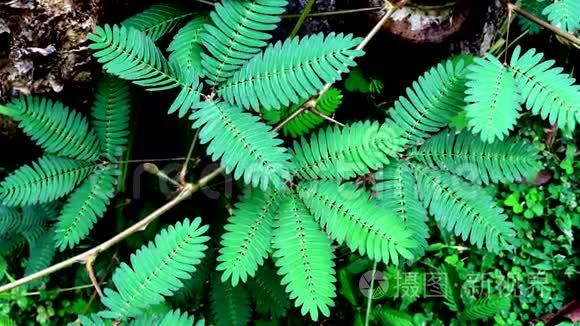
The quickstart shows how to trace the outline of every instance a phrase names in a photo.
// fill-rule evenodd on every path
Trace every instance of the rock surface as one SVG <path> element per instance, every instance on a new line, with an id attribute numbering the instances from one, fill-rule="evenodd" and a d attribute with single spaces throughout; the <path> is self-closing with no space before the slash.
<path id="1" fill-rule="evenodd" d="M 0 101 L 6 101 L 9 97 L 19 94 L 32 94 L 57 93 L 85 89 L 91 85 L 95 76 L 96 66 L 92 64 L 90 53 L 84 44 L 87 34 L 92 31 L 101 17 L 102 9 L 100 0 L 5 0 L 0 3 Z"/>

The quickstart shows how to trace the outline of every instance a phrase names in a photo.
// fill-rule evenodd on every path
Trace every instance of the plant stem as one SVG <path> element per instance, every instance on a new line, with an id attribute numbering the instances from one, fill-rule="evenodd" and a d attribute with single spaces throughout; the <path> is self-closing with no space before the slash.
<path id="1" fill-rule="evenodd" d="M 107 241 L 82 253 L 30 275 L 0 287 L 0 293 L 7 291 L 35 280 L 46 276 L 78 263 L 84 263 L 90 259 L 94 259 L 100 253 L 109 249 L 129 236 L 136 232 L 144 230 L 151 222 L 191 196 L 195 192 L 200 188 L 196 185 L 188 184 L 184 186 L 176 197 L 152 213 Z"/>
<path id="2" fill-rule="evenodd" d="M 187 171 L 189 162 L 191 159 L 195 146 L 196 145 L 199 133 L 199 129 L 197 129 L 195 133 L 194 138 L 192 142 L 185 161 L 181 170 L 179 174 L 179 183 L 182 185 L 186 184 L 185 178 L 186 178 Z"/>
<path id="3" fill-rule="evenodd" d="M 368 294 L 368 298 L 365 316 L 365 326 L 369 325 L 370 318 L 370 314 L 374 292 L 374 284 L 377 267 L 378 262 L 376 260 L 373 265 L 373 267 L 371 275 L 371 281 L 369 290 Z"/>
<path id="4" fill-rule="evenodd" d="M 509 2 L 506 2 L 508 9 L 513 11 L 521 15 L 527 19 L 547 29 L 553 33 L 573 43 L 576 47 L 580 47 L 580 39 L 572 34 L 564 31 L 541 19 L 533 15 L 527 11 Z"/>
<path id="5" fill-rule="evenodd" d="M 300 15 L 298 20 L 294 27 L 289 36 L 289 38 L 294 38 L 298 33 L 306 18 L 310 13 L 315 1 L 316 0 L 308 0 L 308 1 L 304 7 L 303 11 Z"/>
<path id="6" fill-rule="evenodd" d="M 92 256 L 86 261 L 85 265 L 89 278 L 99 296 L 99 297 L 103 298 L 103 293 L 98 281 L 95 275 L 93 268 L 93 264 L 96 258 L 96 256 Z"/>

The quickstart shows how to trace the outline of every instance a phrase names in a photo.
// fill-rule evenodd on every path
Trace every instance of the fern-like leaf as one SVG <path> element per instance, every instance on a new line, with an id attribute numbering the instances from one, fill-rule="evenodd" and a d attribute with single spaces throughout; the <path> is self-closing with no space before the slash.
<path id="1" fill-rule="evenodd" d="M 309 110 L 307 110 L 285 124 L 282 129 L 283 133 L 292 137 L 298 137 L 307 134 L 308 132 L 322 124 L 325 120 L 323 118 Z M 333 88 L 329 88 L 316 102 L 315 109 L 327 116 L 331 116 L 338 108 L 342 102 L 342 95 L 339 89 Z M 302 103 L 292 105 L 290 108 L 284 108 L 280 110 L 262 110 L 262 117 L 270 123 L 276 123 L 286 118 L 299 109 Z M 305 102 L 306 100 L 301 101 Z"/>
<path id="2" fill-rule="evenodd" d="M 208 17 L 202 16 L 192 20 L 178 31 L 174 37 L 167 50 L 171 53 L 169 57 L 169 63 L 179 65 L 187 71 L 193 71 L 203 78 L 204 70 L 202 69 L 201 58 L 202 49 L 201 44 L 201 34 L 205 27 L 203 26 L 210 21 Z"/>
<path id="3" fill-rule="evenodd" d="M 200 264 L 196 266 L 196 270 L 192 273 L 190 278 L 183 281 L 184 286 L 174 293 L 174 295 L 169 299 L 178 306 L 188 305 L 195 306 L 202 305 L 208 292 L 206 286 L 211 275 L 215 270 L 214 262 L 215 262 L 214 252 L 210 247 L 207 251 L 205 256 Z"/>
<path id="4" fill-rule="evenodd" d="M 249 192 L 237 206 L 225 227 L 226 232 L 222 237 L 220 254 L 216 260 L 220 263 L 215 270 L 223 271 L 221 281 L 231 280 L 233 286 L 237 285 L 239 281 L 246 282 L 248 276 L 253 277 L 259 266 L 263 264 L 271 249 L 272 226 L 281 200 L 280 194 L 275 191 L 264 192 L 256 189 Z"/>
<path id="5" fill-rule="evenodd" d="M 71 194 L 58 219 L 56 226 L 56 244 L 62 252 L 68 247 L 72 248 L 88 235 L 98 218 L 103 216 L 111 199 L 115 193 L 118 175 L 118 170 L 116 166 L 111 166 L 100 169 L 96 171 L 82 184 Z"/>
<path id="6" fill-rule="evenodd" d="M 533 177 L 540 167 L 538 151 L 531 144 L 515 139 L 509 138 L 502 142 L 488 143 L 482 141 L 477 137 L 467 132 L 456 134 L 450 131 L 444 131 L 426 141 L 422 146 L 415 148 L 410 152 L 409 157 L 420 161 L 428 166 L 438 168 L 466 178 L 473 182 L 487 184 L 501 182 L 506 183 L 519 181 L 523 179 Z"/>
<path id="7" fill-rule="evenodd" d="M 510 297 L 502 296 L 503 297 L 495 296 L 489 296 L 478 300 L 468 305 L 466 309 L 460 314 L 460 319 L 466 321 L 487 319 L 499 314 L 503 311 L 509 309 L 511 303 Z"/>
<path id="8" fill-rule="evenodd" d="M 300 143 L 294 141 L 293 158 L 296 165 L 298 174 L 303 180 L 324 179 L 346 179 L 367 174 L 372 170 L 380 169 L 396 157 L 398 152 L 403 150 L 398 128 L 389 123 L 382 124 L 368 122 L 358 122 L 345 127 L 329 127 L 325 130 L 320 130 L 318 135 L 313 134 L 308 142 L 304 137 Z"/>
<path id="9" fill-rule="evenodd" d="M 111 161 L 116 161 L 123 153 L 128 142 L 130 108 L 129 85 L 124 81 L 110 75 L 106 75 L 101 80 L 97 86 L 95 100 L 92 109 L 92 122 L 94 129 L 101 144 L 101 152 L 104 157 Z"/>
<path id="10" fill-rule="evenodd" d="M 554 67 L 554 60 L 542 61 L 544 54 L 538 53 L 533 48 L 521 56 L 521 48 L 517 47 L 514 51 L 510 63 L 511 69 L 515 73 L 517 86 L 525 102 L 526 108 L 532 111 L 533 114 L 539 115 L 544 119 L 548 119 L 551 124 L 558 124 L 560 127 L 574 130 L 576 123 L 580 123 L 580 85 L 575 84 L 575 79 L 569 75 L 562 72 L 562 68 Z"/>
<path id="11" fill-rule="evenodd" d="M 184 284 L 179 279 L 186 279 L 203 257 L 207 247 L 204 243 L 208 241 L 209 237 L 202 235 L 208 230 L 207 226 L 200 227 L 201 219 L 197 218 L 191 222 L 187 219 L 161 231 L 155 238 L 155 242 L 150 242 L 148 246 L 144 246 L 131 256 L 131 267 L 124 263 L 117 268 L 113 275 L 113 280 L 118 292 L 107 288 L 104 292 L 102 303 L 110 309 L 101 313 L 104 318 L 124 319 L 137 316 L 152 305 L 165 301 L 163 296 L 170 296 Z"/>
<path id="12" fill-rule="evenodd" d="M 187 312 L 180 313 L 182 312 L 178 309 L 176 309 L 162 315 L 157 315 L 157 314 L 150 316 L 145 315 L 141 317 L 137 318 L 128 325 L 133 326 L 153 326 L 151 325 L 160 326 L 204 326 L 205 322 L 203 319 L 196 322 L 194 317 L 189 316 Z"/>
<path id="13" fill-rule="evenodd" d="M 347 73 L 356 63 L 353 59 L 363 54 L 363 50 L 355 50 L 361 40 L 350 35 L 332 33 L 328 35 L 318 34 L 300 39 L 298 37 L 271 45 L 262 53 L 255 56 L 229 79 L 219 87 L 218 91 L 229 103 L 238 105 L 248 109 L 252 108 L 257 111 L 262 107 L 266 109 L 279 109 L 283 106 L 288 106 L 292 103 L 299 103 L 301 99 L 309 98 L 323 89 L 325 84 L 332 83 L 341 78 L 341 73 Z"/>
<path id="14" fill-rule="evenodd" d="M 219 277 L 213 277 L 211 285 L 211 309 L 214 317 L 215 325 L 220 326 L 244 326 L 249 323 L 251 315 L 251 310 L 249 294 L 243 284 L 239 284 L 235 287 L 232 286 L 230 282 L 221 282 Z"/>
<path id="15" fill-rule="evenodd" d="M 21 215 L 16 208 L 0 205 L 0 237 L 9 236 L 18 230 L 19 225 L 21 220 Z"/>
<path id="16" fill-rule="evenodd" d="M 425 206 L 440 224 L 444 228 L 465 240 L 469 239 L 471 243 L 481 248 L 485 245 L 489 251 L 496 252 L 509 246 L 515 236 L 512 223 L 506 220 L 507 216 L 496 206 L 493 198 L 485 193 L 481 187 L 470 184 L 458 177 L 442 171 L 434 171 L 423 165 L 418 164 L 413 166 L 419 189 L 419 194 Z"/>
<path id="17" fill-rule="evenodd" d="M 327 317 L 331 314 L 329 308 L 335 305 L 332 298 L 336 297 L 334 259 L 333 249 L 329 238 L 316 223 L 306 207 L 294 193 L 285 198 L 278 215 L 272 245 L 274 249 L 273 257 L 278 268 L 278 274 L 283 275 L 282 284 L 286 286 L 286 290 L 290 295 L 290 299 L 295 300 L 295 307 L 301 307 L 302 315 L 310 314 L 312 320 L 317 321 L 320 313 Z"/>
<path id="18" fill-rule="evenodd" d="M 543 15 L 547 17 L 548 21 L 553 25 L 558 27 L 565 31 L 574 33 L 580 29 L 580 3 L 576 0 L 558 0 L 546 7 L 543 11 Z"/>
<path id="19" fill-rule="evenodd" d="M 132 28 L 106 25 L 102 27 L 98 26 L 95 33 L 87 36 L 92 42 L 88 47 L 95 51 L 94 55 L 107 72 L 146 88 L 150 91 L 159 91 L 181 87 L 180 93 L 170 108 L 169 113 L 179 111 L 181 117 L 195 104 L 199 102 L 201 86 L 197 75 L 184 69 L 180 65 L 175 63 L 170 65 L 152 40 L 142 32 Z"/>
<path id="20" fill-rule="evenodd" d="M 456 312 L 462 310 L 463 304 L 461 298 L 461 292 L 462 284 L 457 271 L 455 267 L 449 264 L 445 263 L 439 268 L 442 277 L 439 283 L 439 288 L 441 292 L 444 299 L 444 304 L 452 311 Z"/>
<path id="21" fill-rule="evenodd" d="M 412 316 L 407 313 L 403 311 L 397 310 L 387 307 L 381 307 L 376 314 L 381 321 L 381 325 L 386 326 L 415 326 Z"/>
<path id="22" fill-rule="evenodd" d="M 417 186 L 408 163 L 401 161 L 397 161 L 388 165 L 382 170 L 375 174 L 377 182 L 373 187 L 373 190 L 376 194 L 376 200 L 383 207 L 400 218 L 406 229 L 410 231 L 413 238 L 418 246 L 411 250 L 415 259 L 422 256 L 427 245 L 426 239 L 429 237 L 429 229 L 426 222 L 427 218 L 427 213 L 419 198 Z"/>
<path id="23" fill-rule="evenodd" d="M 27 276 L 44 269 L 50 265 L 54 257 L 56 249 L 55 250 L 54 232 L 50 231 L 45 233 L 39 240 L 29 244 L 29 255 L 28 262 L 25 269 L 24 276 Z M 26 286 L 29 288 L 33 288 L 38 286 L 46 280 L 46 278 L 36 280 Z"/>
<path id="24" fill-rule="evenodd" d="M 70 193 L 95 167 L 94 163 L 53 156 L 46 156 L 40 158 L 35 162 L 30 165 L 25 165 L 10 174 L 0 185 L 0 202 L 7 206 L 17 206 L 44 203 L 58 199 Z"/>
<path id="25" fill-rule="evenodd" d="M 283 13 L 287 4 L 286 0 L 224 0 L 216 4 L 214 11 L 210 14 L 213 24 L 207 24 L 202 35 L 202 43 L 210 54 L 202 53 L 202 60 L 205 73 L 214 85 L 218 84 L 228 79 L 248 60 L 258 54 L 271 38 L 270 32 L 276 28 L 280 20 L 279 15 Z"/>
<path id="26" fill-rule="evenodd" d="M 169 33 L 173 30 L 189 17 L 193 15 L 193 12 L 183 7 L 168 3 L 166 4 L 156 4 L 137 14 L 128 18 L 122 22 L 122 26 L 130 27 L 143 32 L 154 41 L 161 39 L 165 35 Z"/>
<path id="27" fill-rule="evenodd" d="M 370 200 L 370 194 L 359 188 L 353 183 L 340 184 L 336 181 L 311 181 L 298 184 L 299 195 L 316 219 L 337 242 L 341 244 L 345 242 L 350 249 L 377 261 L 382 261 L 386 264 L 392 261 L 395 265 L 399 263 L 399 255 L 407 259 L 413 259 L 412 250 L 419 245 L 412 239 L 411 231 L 407 230 L 400 219 L 382 207 L 375 201 Z"/>
<path id="28" fill-rule="evenodd" d="M 282 280 L 280 276 L 268 265 L 264 265 L 258 269 L 255 277 L 248 280 L 247 285 L 253 297 L 256 304 L 256 311 L 276 319 L 286 316 L 286 312 L 290 306 L 289 298 L 281 284 Z"/>
<path id="29" fill-rule="evenodd" d="M 285 148 L 281 146 L 282 141 L 275 137 L 276 133 L 272 131 L 270 127 L 258 121 L 258 118 L 235 106 L 222 102 L 205 101 L 201 103 L 200 107 L 190 118 L 194 120 L 193 128 L 201 128 L 199 135 L 201 143 L 210 143 L 206 150 L 215 162 L 221 158 L 221 163 L 225 168 L 227 173 L 234 172 L 234 178 L 239 179 L 243 176 L 244 182 L 255 187 L 260 186 L 264 191 L 270 186 L 277 188 L 282 187 L 285 181 L 290 179 L 294 168 L 290 162 L 290 156 Z"/>
<path id="30" fill-rule="evenodd" d="M 407 140 L 408 145 L 416 145 L 448 125 L 457 114 L 465 109 L 466 104 L 464 99 L 466 67 L 473 61 L 472 56 L 459 56 L 440 63 L 429 70 L 409 87 L 406 91 L 406 96 L 401 96 L 389 111 L 390 117 L 402 131 L 402 137 Z"/>
<path id="31" fill-rule="evenodd" d="M 519 116 L 520 107 L 519 100 L 520 99 L 513 74 L 510 69 L 506 67 L 496 58 L 490 54 L 486 54 L 485 58 L 475 58 L 474 63 L 469 67 L 467 87 L 465 100 L 469 103 L 466 110 L 467 110 L 468 125 L 474 133 L 480 133 L 481 140 L 491 143 L 497 139 L 503 140 L 513 128 Z"/>
<path id="32" fill-rule="evenodd" d="M 81 160 L 96 160 L 100 152 L 100 144 L 93 130 L 90 129 L 87 120 L 79 113 L 66 107 L 62 103 L 43 98 L 28 96 L 18 98 L 5 107 L 0 106 L 0 114 L 7 114 L 19 122 L 19 126 L 36 144 L 49 153 Z"/>

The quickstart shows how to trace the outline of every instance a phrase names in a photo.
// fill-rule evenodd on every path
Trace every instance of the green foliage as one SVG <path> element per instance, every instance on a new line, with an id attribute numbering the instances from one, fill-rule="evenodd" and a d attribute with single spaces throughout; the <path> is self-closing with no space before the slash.
<path id="1" fill-rule="evenodd" d="M 260 52 L 271 38 L 270 32 L 275 29 L 280 19 L 279 15 L 283 13 L 287 4 L 286 0 L 253 0 L 249 1 L 241 0 L 223 0 L 221 3 L 217 3 L 214 10 L 209 14 L 214 24 L 208 24 L 202 34 L 202 44 L 209 53 L 202 53 L 202 66 L 206 75 L 210 79 L 209 83 L 215 85 L 223 82 L 230 78 L 245 63 Z"/>
<path id="2" fill-rule="evenodd" d="M 27 276 L 46 268 L 52 263 L 56 250 L 53 231 L 48 231 L 39 239 L 29 244 L 29 258 L 24 272 L 24 276 Z M 33 288 L 44 282 L 42 280 L 38 280 L 27 285 L 29 288 Z"/>
<path id="3" fill-rule="evenodd" d="M 106 25 L 102 27 L 97 27 L 96 33 L 87 36 L 93 43 L 88 47 L 95 51 L 94 55 L 103 66 L 106 71 L 123 79 L 128 80 L 151 91 L 158 91 L 181 87 L 181 92 L 170 108 L 169 113 L 178 111 L 180 116 L 184 115 L 194 103 L 199 102 L 200 88 L 199 79 L 197 75 L 181 69 L 180 65 L 170 65 L 156 46 L 153 40 L 140 31 L 129 27 L 113 25 Z"/>
<path id="4" fill-rule="evenodd" d="M 528 178 L 534 177 L 539 169 L 538 162 L 538 151 L 531 145 L 516 139 L 508 139 L 502 142 L 497 142 L 489 144 L 466 132 L 456 134 L 452 132 L 444 131 L 429 139 L 421 146 L 412 150 L 409 157 L 417 160 L 428 166 L 450 172 L 464 177 L 472 182 L 488 184 L 502 182 L 502 183 L 515 182 Z"/>
<path id="5" fill-rule="evenodd" d="M 213 315 L 215 324 L 219 326 L 240 326 L 247 325 L 250 319 L 251 311 L 249 293 L 242 283 L 234 287 L 228 282 L 221 282 L 218 277 L 213 277 L 211 284 L 211 308 Z"/>
<path id="6" fill-rule="evenodd" d="M 299 177 L 304 180 L 325 179 L 346 179 L 367 174 L 372 170 L 380 169 L 392 160 L 402 148 L 402 141 L 399 135 L 399 128 L 388 123 L 382 124 L 367 121 L 354 123 L 344 128 L 334 127 L 329 127 L 325 130 L 320 130 L 318 136 L 314 133 L 308 142 L 304 137 L 300 143 L 294 141 L 293 157 Z"/>
<path id="7" fill-rule="evenodd" d="M 142 12 L 127 19 L 122 22 L 122 25 L 136 29 L 144 33 L 154 41 L 161 39 L 165 35 L 173 30 L 178 26 L 186 19 L 194 14 L 187 9 L 170 3 L 154 5 Z"/>
<path id="8" fill-rule="evenodd" d="M 484 244 L 489 251 L 497 251 L 509 247 L 515 236 L 512 223 L 506 220 L 507 216 L 495 205 L 492 197 L 482 193 L 480 188 L 470 184 L 458 177 L 442 171 L 431 170 L 426 167 L 419 165 L 413 168 L 416 177 L 420 196 L 428 210 L 443 227 L 461 237 L 464 241 L 469 238 L 471 243 L 481 248 Z"/>
<path id="9" fill-rule="evenodd" d="M 268 110 L 273 109 L 277 110 L 292 103 L 299 103 L 301 99 L 308 98 L 316 94 L 323 89 L 326 83 L 332 83 L 340 79 L 341 74 L 349 71 L 350 67 L 357 65 L 353 59 L 362 55 L 364 51 L 355 49 L 361 40 L 350 35 L 336 34 L 332 33 L 328 35 L 318 34 L 299 39 L 298 37 L 271 45 L 262 53 L 255 56 L 229 79 L 220 86 L 218 91 L 229 103 L 238 105 L 248 109 L 251 108 L 257 111 L 262 107 Z"/>
<path id="10" fill-rule="evenodd" d="M 206 322 L 202 319 L 196 322 L 194 317 L 189 316 L 187 312 L 181 313 L 179 309 L 177 310 L 171 311 L 163 315 L 144 316 L 136 319 L 130 323 L 130 326 L 148 326 L 152 325 L 163 326 L 204 326 Z"/>
<path id="11" fill-rule="evenodd" d="M 0 114 L 5 114 L 19 122 L 19 127 L 39 146 L 44 150 L 51 154 L 68 157 L 75 159 L 93 161 L 97 159 L 99 152 L 99 142 L 94 132 L 90 129 L 87 120 L 77 112 L 69 109 L 61 103 L 52 101 L 44 98 L 27 96 L 18 98 L 4 107 L 0 107 Z"/>
<path id="12" fill-rule="evenodd" d="M 97 221 L 97 219 L 102 217 L 106 211 L 111 199 L 116 193 L 118 170 L 117 166 L 111 166 L 98 169 L 89 177 L 71 194 L 63 208 L 57 222 L 55 229 L 56 244 L 62 252 L 68 247 L 72 248 L 88 235 L 93 226 Z"/>
<path id="13" fill-rule="evenodd" d="M 503 310 L 509 309 L 510 305 L 510 297 L 503 297 L 489 296 L 476 301 L 472 303 L 467 305 L 467 307 L 460 315 L 461 320 L 473 320 L 486 319 L 495 316 Z"/>
<path id="14" fill-rule="evenodd" d="M 440 290 L 443 295 L 445 305 L 452 311 L 457 312 L 463 310 L 463 304 L 461 296 L 461 289 L 462 285 L 458 274 L 456 269 L 452 266 L 447 263 L 440 267 L 441 274 L 444 275 L 444 278 L 440 285 Z"/>
<path id="15" fill-rule="evenodd" d="M 490 143 L 496 140 L 503 140 L 513 128 L 519 115 L 520 108 L 519 101 L 519 93 L 516 87 L 516 83 L 513 75 L 509 68 L 505 66 L 496 58 L 488 54 L 483 58 L 475 58 L 473 64 L 469 67 L 467 87 L 465 100 L 469 103 L 466 109 L 470 127 L 474 133 L 479 133 L 483 141 Z"/>
<path id="16" fill-rule="evenodd" d="M 562 68 L 552 66 L 556 63 L 552 60 L 542 61 L 544 55 L 532 49 L 521 55 L 521 48 L 517 46 L 512 55 L 510 63 L 511 68 L 515 75 L 516 83 L 523 98 L 526 108 L 536 115 L 540 115 L 543 119 L 547 119 L 552 124 L 556 124 L 562 128 L 575 129 L 575 124 L 580 122 L 580 85 L 574 84 L 576 80 L 569 75 L 562 73 Z M 578 6 L 580 16 L 580 3 Z"/>
<path id="17" fill-rule="evenodd" d="M 208 241 L 209 237 L 202 235 L 208 230 L 207 226 L 200 226 L 201 218 L 196 218 L 191 222 L 187 219 L 161 231 L 155 238 L 155 242 L 151 242 L 146 246 L 144 246 L 131 256 L 131 266 L 124 263 L 116 269 L 113 275 L 113 280 L 118 292 L 108 288 L 104 290 L 105 297 L 102 298 L 102 302 L 109 310 L 100 313 L 104 318 L 124 319 L 137 316 L 150 306 L 164 301 L 164 296 L 170 296 L 183 285 L 180 279 L 185 279 L 189 277 L 187 273 L 193 272 L 204 256 L 204 252 L 207 247 L 204 243 Z"/>
<path id="18" fill-rule="evenodd" d="M 240 280 L 245 283 L 249 276 L 254 277 L 259 266 L 263 265 L 265 259 L 271 250 L 271 240 L 274 220 L 279 208 L 281 200 L 279 192 L 266 192 L 258 190 L 251 190 L 239 203 L 224 228 L 226 232 L 222 237 L 220 254 L 216 260 L 220 263 L 216 269 L 223 272 L 221 281 L 231 280 L 233 286 L 237 285 Z"/>
<path id="19" fill-rule="evenodd" d="M 49 202 L 64 197 L 73 190 L 87 176 L 95 169 L 95 163 L 54 156 L 45 156 L 30 165 L 24 165 L 9 176 L 0 184 L 0 200 L 6 205 L 11 206 L 30 205 Z"/>
<path id="20" fill-rule="evenodd" d="M 121 157 L 128 142 L 130 109 L 129 85 L 124 81 L 112 76 L 107 75 L 101 79 L 97 86 L 95 98 L 92 109 L 92 125 L 99 140 L 101 145 L 101 153 L 108 161 L 114 161 Z"/>
<path id="21" fill-rule="evenodd" d="M 410 249 L 414 256 L 418 258 L 422 256 L 427 245 L 427 239 L 429 236 L 429 229 L 426 223 L 427 217 L 427 212 L 420 201 L 416 182 L 413 177 L 411 168 L 407 162 L 394 162 L 375 174 L 377 182 L 373 187 L 376 197 L 377 202 L 394 216 L 398 216 L 406 229 L 410 232 L 412 239 L 416 242 L 417 246 Z"/>
<path id="22" fill-rule="evenodd" d="M 559 0 L 549 5 L 543 10 L 542 14 L 547 17 L 551 24 L 556 26 L 567 32 L 575 32 L 580 30 L 580 2 L 573 0 Z"/>
<path id="23" fill-rule="evenodd" d="M 274 319 L 286 316 L 286 312 L 290 307 L 290 301 L 284 289 L 281 284 L 282 280 L 280 276 L 268 265 L 264 265 L 259 268 L 254 278 L 249 279 L 247 285 L 255 302 L 257 312 L 270 316 Z"/>
<path id="24" fill-rule="evenodd" d="M 406 96 L 401 96 L 389 111 L 390 118 L 402 132 L 402 138 L 406 140 L 408 145 L 416 145 L 421 143 L 432 134 L 447 126 L 452 118 L 465 108 L 466 104 L 464 99 L 465 81 L 465 69 L 473 60 L 471 56 L 458 56 L 441 63 L 430 69 L 406 90 Z"/>
<path id="25" fill-rule="evenodd" d="M 277 218 L 272 243 L 274 251 L 273 256 L 279 269 L 278 274 L 283 275 L 282 284 L 286 286 L 286 290 L 290 295 L 290 299 L 295 300 L 295 307 L 300 306 L 302 315 L 309 314 L 313 321 L 318 320 L 319 312 L 327 318 L 330 314 L 329 307 L 334 306 L 333 298 L 336 296 L 334 262 L 334 256 L 330 241 L 327 236 L 322 232 L 303 202 L 294 193 L 285 198 Z"/>
<path id="26" fill-rule="evenodd" d="M 184 71 L 192 71 L 203 77 L 203 72 L 201 60 L 202 47 L 201 46 L 201 36 L 206 24 L 210 22 L 209 18 L 205 16 L 201 16 L 192 20 L 179 30 L 175 35 L 167 50 L 171 53 L 169 57 L 169 64 L 175 66 L 180 65 Z"/>
<path id="27" fill-rule="evenodd" d="M 381 322 L 381 325 L 390 326 L 414 326 L 413 318 L 408 314 L 402 311 L 397 310 L 387 307 L 381 307 L 377 314 Z"/>
<path id="28" fill-rule="evenodd" d="M 265 190 L 270 186 L 277 189 L 283 186 L 285 181 L 290 179 L 293 167 L 290 161 L 290 156 L 285 148 L 281 147 L 282 141 L 276 138 L 276 133 L 272 131 L 270 127 L 261 122 L 254 116 L 237 107 L 224 102 L 205 101 L 200 103 L 200 107 L 190 118 L 194 120 L 193 128 L 200 128 L 199 136 L 201 143 L 211 142 L 207 150 L 208 154 L 215 160 L 221 159 L 227 173 L 233 172 L 235 180 L 243 178 L 245 183 Z"/>
<path id="29" fill-rule="evenodd" d="M 358 189 L 355 184 L 351 183 L 340 184 L 335 181 L 314 181 L 301 183 L 298 189 L 301 198 L 306 204 L 316 219 L 337 242 L 341 243 L 345 242 L 352 251 L 359 251 L 361 255 L 366 255 L 371 259 L 382 261 L 386 264 L 392 261 L 396 265 L 399 261 L 399 255 L 407 259 L 413 259 L 411 249 L 417 246 L 411 236 L 411 232 L 402 226 L 399 218 L 382 209 L 373 201 L 369 200 L 369 195 L 366 191 Z"/>
<path id="30" fill-rule="evenodd" d="M 499 60 L 489 54 L 482 58 L 477 58 L 471 67 L 468 76 L 466 99 L 470 103 L 467 108 L 468 124 L 473 132 L 479 133 L 483 141 L 492 142 L 497 139 L 503 140 L 513 128 L 519 116 L 520 102 L 524 103 L 527 109 L 554 124 L 572 131 L 580 120 L 580 105 L 577 99 L 580 95 L 580 86 L 575 84 L 575 79 L 568 75 L 563 73 L 561 68 L 553 67 L 554 60 L 542 61 L 543 55 L 532 49 L 521 55 L 521 47 L 515 47 L 509 66 L 502 65 Z"/>

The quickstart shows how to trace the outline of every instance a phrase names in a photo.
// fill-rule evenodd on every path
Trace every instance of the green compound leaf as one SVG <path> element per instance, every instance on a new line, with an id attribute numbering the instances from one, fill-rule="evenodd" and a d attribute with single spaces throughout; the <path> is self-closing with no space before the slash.
<path id="1" fill-rule="evenodd" d="M 513 74 L 510 69 L 506 67 L 496 58 L 489 54 L 482 58 L 475 58 L 474 63 L 469 67 L 467 87 L 465 100 L 469 103 L 466 109 L 467 111 L 468 124 L 474 133 L 479 133 L 482 140 L 486 142 L 491 143 L 496 140 L 503 140 L 513 128 L 519 116 L 520 106 L 520 97 Z"/>
<path id="2" fill-rule="evenodd" d="M 151 306 L 165 301 L 164 296 L 170 296 L 177 290 L 183 286 L 181 279 L 187 279 L 201 261 L 207 248 L 205 244 L 210 238 L 204 235 L 209 227 L 201 225 L 201 218 L 197 218 L 191 222 L 187 219 L 163 230 L 155 237 L 155 241 L 145 245 L 135 253 L 131 255 L 131 267 L 123 262 L 115 271 L 113 275 L 113 282 L 118 290 L 105 289 L 102 302 L 109 310 L 100 313 L 102 317 L 123 320 L 140 315 Z"/>
<path id="3" fill-rule="evenodd" d="M 399 263 L 399 256 L 408 259 L 413 259 L 412 250 L 419 245 L 413 240 L 411 232 L 407 229 L 401 219 L 380 206 L 377 202 L 369 200 L 370 194 L 364 190 L 358 189 L 354 183 L 345 183 L 341 185 L 336 181 L 313 181 L 311 182 L 301 182 L 298 186 L 298 193 L 315 218 L 326 230 L 328 234 L 340 244 L 345 243 L 353 251 L 357 251 L 362 255 L 366 255 L 371 259 L 387 264 L 391 262 L 396 265 Z"/>
<path id="4" fill-rule="evenodd" d="M 290 160 L 290 156 L 285 148 L 281 146 L 282 141 L 276 137 L 276 133 L 267 125 L 258 121 L 258 118 L 239 108 L 223 102 L 204 101 L 189 119 L 194 120 L 193 128 L 200 128 L 199 138 L 202 144 L 209 143 L 207 153 L 212 156 L 212 160 L 216 161 L 221 159 L 221 163 L 225 168 L 227 173 L 233 172 L 236 180 L 243 178 L 245 183 L 266 190 L 269 186 L 279 190 L 286 181 L 290 180 L 294 167 Z"/>
<path id="5" fill-rule="evenodd" d="M 267 110 L 276 109 L 295 103 L 299 104 L 301 99 L 309 98 L 323 89 L 325 84 L 334 82 L 340 79 L 342 73 L 349 72 L 350 68 L 356 65 L 354 58 L 361 56 L 365 52 L 355 49 L 361 40 L 350 35 L 330 33 L 329 35 L 318 34 L 307 37 L 301 39 L 297 37 L 270 46 L 262 53 L 255 56 L 229 79 L 219 87 L 218 92 L 227 102 L 259 111 L 262 107 Z"/>
<path id="6" fill-rule="evenodd" d="M 222 237 L 220 253 L 216 261 L 220 262 L 216 269 L 223 272 L 221 281 L 231 280 L 233 286 L 237 285 L 239 281 L 246 282 L 249 276 L 252 278 L 268 256 L 271 249 L 272 226 L 283 196 L 279 192 L 273 191 L 265 192 L 258 189 L 251 189 L 237 206 L 225 227 L 226 232 Z"/>
<path id="7" fill-rule="evenodd" d="M 435 167 L 463 177 L 473 182 L 487 184 L 500 182 L 504 183 L 515 182 L 528 178 L 534 177 L 540 168 L 538 151 L 534 146 L 526 142 L 511 138 L 498 142 L 490 144 L 482 141 L 477 137 L 468 132 L 456 133 L 449 131 L 444 131 L 426 141 L 422 146 L 415 148 L 409 153 L 409 157 L 419 161 L 430 167 Z"/>
<path id="8" fill-rule="evenodd" d="M 273 257 L 278 268 L 278 274 L 283 275 L 282 284 L 286 286 L 286 290 L 289 294 L 291 299 L 295 300 L 295 307 L 301 307 L 302 315 L 310 314 L 312 320 L 317 321 L 320 313 L 326 317 L 330 316 L 329 308 L 334 306 L 333 299 L 336 295 L 335 281 L 334 256 L 331 241 L 316 223 L 306 207 L 294 193 L 285 199 L 280 209 L 276 223 L 272 245 L 274 249 Z"/>
<path id="9" fill-rule="evenodd" d="M 95 163 L 88 162 L 53 156 L 46 156 L 41 158 L 29 165 L 25 165 L 10 174 L 0 185 L 0 202 L 7 206 L 15 206 L 30 205 L 49 202 L 63 197 L 75 189 L 75 187 L 85 179 L 96 167 Z"/>

